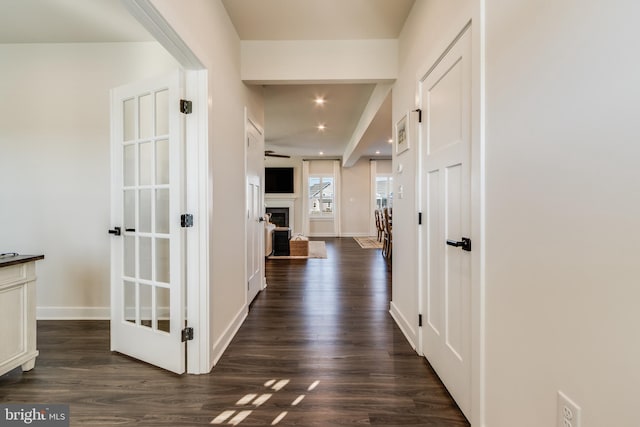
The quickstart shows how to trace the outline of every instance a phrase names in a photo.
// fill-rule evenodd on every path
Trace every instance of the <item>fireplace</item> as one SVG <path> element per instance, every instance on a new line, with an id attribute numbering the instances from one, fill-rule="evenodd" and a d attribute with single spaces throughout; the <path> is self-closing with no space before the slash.
<path id="1" fill-rule="evenodd" d="M 266 207 L 266 213 L 271 214 L 271 223 L 275 224 L 278 227 L 289 227 L 289 207 Z"/>

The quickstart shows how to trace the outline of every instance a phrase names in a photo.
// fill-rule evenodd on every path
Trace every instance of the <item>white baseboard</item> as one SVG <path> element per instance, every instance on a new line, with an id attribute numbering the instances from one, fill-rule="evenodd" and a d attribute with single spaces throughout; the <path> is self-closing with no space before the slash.
<path id="1" fill-rule="evenodd" d="M 307 235 L 307 237 L 340 237 L 333 233 L 315 233 Z"/>
<path id="2" fill-rule="evenodd" d="M 370 233 L 366 232 L 364 233 L 343 233 L 342 232 L 341 237 L 376 237 L 376 235 L 371 235 Z"/>
<path id="3" fill-rule="evenodd" d="M 36 314 L 37 320 L 110 320 L 110 307 L 36 307 Z"/>
<path id="4" fill-rule="evenodd" d="M 237 314 L 233 320 L 229 324 L 223 333 L 212 346 L 211 357 L 212 357 L 209 372 L 215 366 L 234 337 L 248 315 L 248 309 L 245 305 Z"/>
<path id="5" fill-rule="evenodd" d="M 412 324 L 407 321 L 407 320 L 398 309 L 392 301 L 390 304 L 390 313 L 392 317 L 407 339 L 409 343 L 414 350 L 418 351 L 416 346 L 417 338 L 417 333 Z"/>

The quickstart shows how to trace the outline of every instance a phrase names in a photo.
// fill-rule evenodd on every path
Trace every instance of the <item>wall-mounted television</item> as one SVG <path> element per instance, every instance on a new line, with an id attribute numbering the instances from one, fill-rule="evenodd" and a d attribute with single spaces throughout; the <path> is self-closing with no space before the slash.
<path id="1" fill-rule="evenodd" d="M 294 167 L 265 167 L 265 193 L 294 193 Z"/>

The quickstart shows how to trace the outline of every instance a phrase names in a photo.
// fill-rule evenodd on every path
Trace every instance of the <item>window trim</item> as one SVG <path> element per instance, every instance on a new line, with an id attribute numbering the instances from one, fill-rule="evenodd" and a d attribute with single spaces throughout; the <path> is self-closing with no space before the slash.
<path id="1" fill-rule="evenodd" d="M 335 218 L 336 214 L 336 207 L 337 203 L 336 199 L 336 179 L 333 174 L 319 173 L 314 174 L 309 174 L 306 185 L 307 187 L 307 201 L 308 207 L 307 211 L 310 219 L 317 220 L 331 220 Z M 320 211 L 319 213 L 313 212 L 311 209 L 311 196 L 309 191 L 310 185 L 310 180 L 314 178 L 320 178 L 320 183 L 322 183 L 324 178 L 331 178 L 333 187 L 332 202 L 332 208 L 331 212 L 324 212 Z"/>

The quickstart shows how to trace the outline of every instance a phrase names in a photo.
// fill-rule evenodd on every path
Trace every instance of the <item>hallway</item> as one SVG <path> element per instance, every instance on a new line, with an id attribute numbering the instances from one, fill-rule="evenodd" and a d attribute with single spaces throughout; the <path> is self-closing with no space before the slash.
<path id="1" fill-rule="evenodd" d="M 23 374 L 17 369 L 0 378 L 0 402 L 71 404 L 71 426 L 100 425 L 175 426 L 220 425 L 260 426 L 276 425 L 321 426 L 369 425 L 390 426 L 469 426 L 426 362 L 412 350 L 388 313 L 391 273 L 379 250 L 361 249 L 352 238 L 326 239 L 328 259 L 272 260 L 266 263 L 268 288 L 258 295 L 245 322 L 219 363 L 209 375 L 176 375 L 109 351 L 108 321 L 39 321 L 38 326 L 40 356 L 33 371 Z"/>

